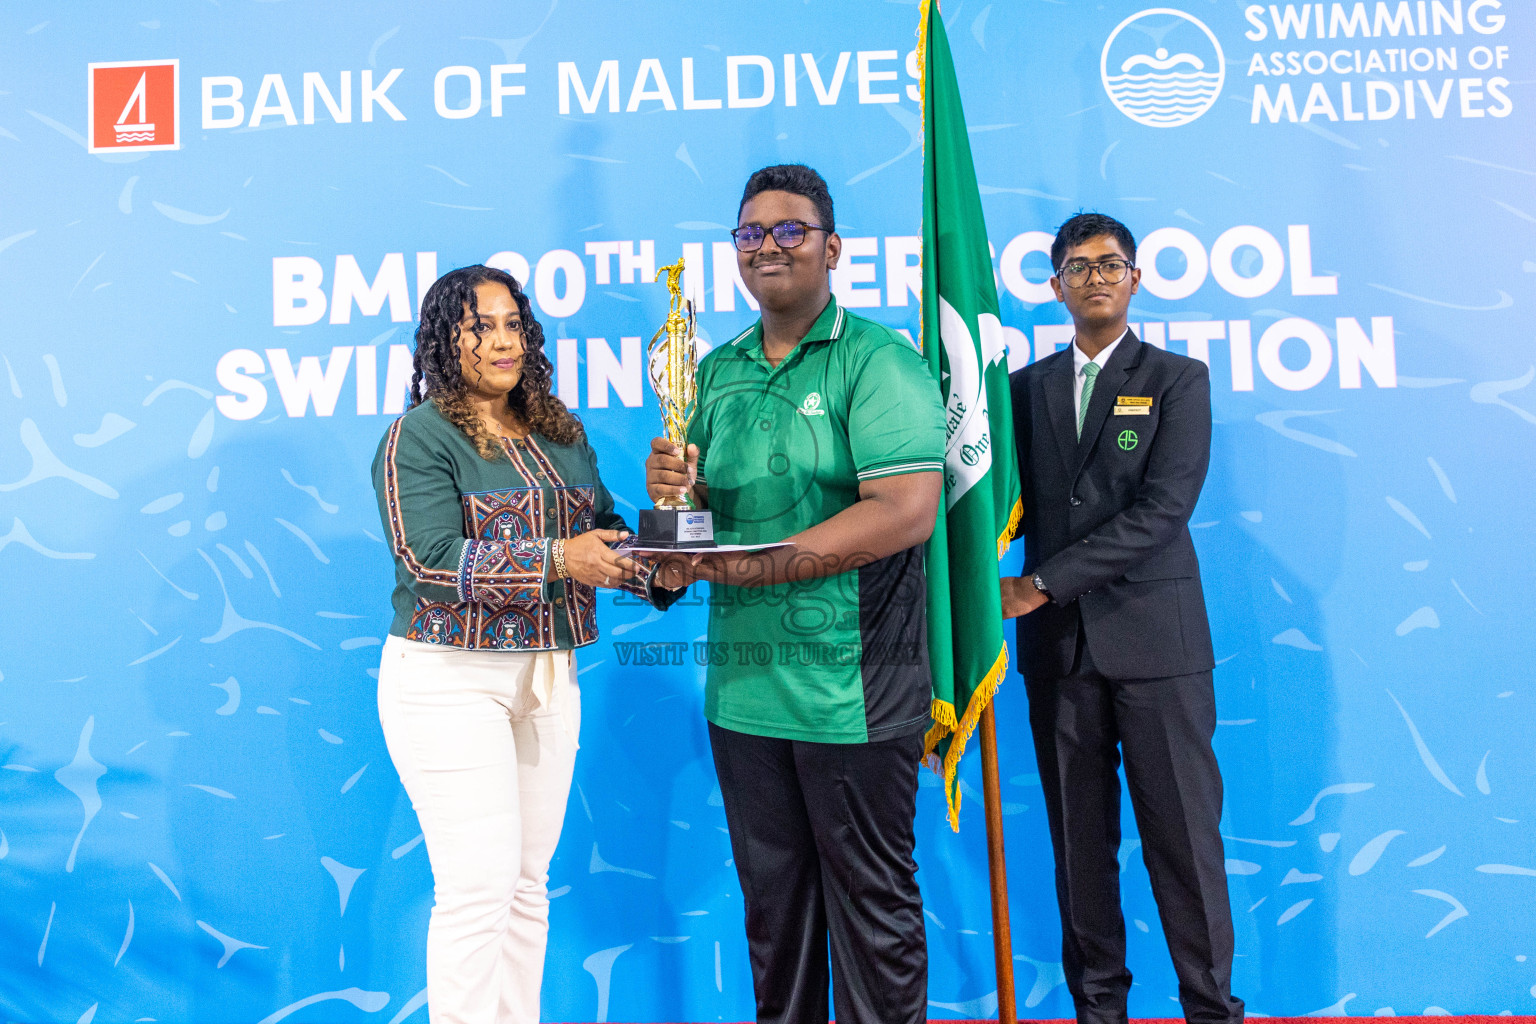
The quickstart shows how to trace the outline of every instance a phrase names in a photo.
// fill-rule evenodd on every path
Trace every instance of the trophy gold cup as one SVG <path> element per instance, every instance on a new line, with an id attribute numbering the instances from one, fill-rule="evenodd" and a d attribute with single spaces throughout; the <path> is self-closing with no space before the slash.
<path id="1" fill-rule="evenodd" d="M 691 302 L 683 297 L 680 282 L 685 263 L 681 257 L 676 264 L 659 269 L 657 279 L 666 273 L 670 307 L 664 325 L 652 336 L 647 348 L 648 376 L 661 405 L 664 436 L 685 453 L 688 428 L 696 412 L 696 376 L 695 315 Z M 683 496 L 663 496 L 657 500 L 653 509 L 640 509 L 638 542 L 640 547 L 682 550 L 715 548 L 711 512 L 696 508 Z"/>

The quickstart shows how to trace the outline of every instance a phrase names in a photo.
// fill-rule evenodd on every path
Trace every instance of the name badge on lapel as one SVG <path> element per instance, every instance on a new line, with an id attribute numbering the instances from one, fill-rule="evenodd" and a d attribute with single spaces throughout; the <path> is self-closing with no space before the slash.
<path id="1" fill-rule="evenodd" d="M 1152 397 L 1122 396 L 1117 396 L 1114 414 L 1118 416 L 1133 415 L 1150 415 L 1153 402 Z"/>

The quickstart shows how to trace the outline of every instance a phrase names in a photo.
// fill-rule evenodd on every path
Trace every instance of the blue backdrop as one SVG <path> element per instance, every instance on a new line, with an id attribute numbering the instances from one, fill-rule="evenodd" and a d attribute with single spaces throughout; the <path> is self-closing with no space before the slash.
<path id="1" fill-rule="evenodd" d="M 639 353 L 666 310 L 653 270 L 685 253 L 705 335 L 728 339 L 752 321 L 725 235 L 747 173 L 768 162 L 808 161 L 830 181 L 846 246 L 836 288 L 849 307 L 915 329 L 921 123 L 914 82 L 914 2 L 644 5 L 620 1 L 306 5 L 236 1 L 217 6 L 8 4 L 0 15 L 0 575 L 0 1017 L 20 1021 L 421 1021 L 430 878 L 419 828 L 381 742 L 373 688 L 391 578 L 366 467 L 400 399 L 417 301 L 437 271 L 490 259 L 531 280 L 563 395 L 582 415 L 623 512 L 644 500 L 639 460 L 659 421 Z M 1045 286 L 1048 233 L 1080 207 L 1119 215 L 1145 243 L 1133 318 L 1147 339 L 1210 362 L 1216 424 L 1210 476 L 1193 523 L 1213 619 L 1239 992 L 1261 1013 L 1536 1012 L 1536 819 L 1530 643 L 1536 379 L 1527 314 L 1536 295 L 1532 11 L 1501 0 L 1266 5 L 1182 0 L 1178 9 L 1109 3 L 950 0 L 946 6 L 1016 366 L 1069 340 Z M 601 608 L 604 639 L 580 655 L 586 714 L 576 786 L 557 859 L 544 1014 L 548 1020 L 748 1020 L 752 1003 L 739 896 L 700 713 L 702 669 L 644 663 L 659 644 L 700 638 L 705 618 L 697 600 L 665 615 L 617 601 Z M 918 821 L 935 1017 L 990 1015 L 996 1005 L 976 755 L 965 764 L 963 832 L 948 833 L 938 780 L 925 776 Z M 1017 675 L 997 697 L 1021 1012 L 1068 1016 L 1044 813 Z M 1130 820 L 1122 860 L 1136 1015 L 1176 1014 L 1176 987 Z"/>

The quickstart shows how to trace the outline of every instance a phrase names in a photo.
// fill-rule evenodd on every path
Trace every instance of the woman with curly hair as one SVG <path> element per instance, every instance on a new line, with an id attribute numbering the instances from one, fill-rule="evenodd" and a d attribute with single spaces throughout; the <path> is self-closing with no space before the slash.
<path id="1" fill-rule="evenodd" d="M 573 772 L 581 710 L 573 651 L 597 640 L 595 587 L 623 587 L 662 607 L 677 595 L 651 589 L 650 570 L 611 549 L 628 532 L 605 488 L 581 424 L 550 391 L 552 368 L 528 299 L 516 279 L 500 270 L 475 265 L 449 272 L 427 291 L 417 334 L 410 409 L 392 424 L 379 446 L 372 472 L 384 527 L 395 559 L 394 617 L 378 674 L 379 713 L 389 752 L 420 820 L 436 886 L 427 942 L 428 1001 L 431 1024 L 536 1022 L 548 924 L 547 872 L 559 837 Z"/>

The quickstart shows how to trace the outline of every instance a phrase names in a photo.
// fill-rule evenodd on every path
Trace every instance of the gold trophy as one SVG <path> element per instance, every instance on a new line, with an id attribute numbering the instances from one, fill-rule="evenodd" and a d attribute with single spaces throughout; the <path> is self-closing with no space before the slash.
<path id="1" fill-rule="evenodd" d="M 664 436 L 685 453 L 688 428 L 696 412 L 696 374 L 695 315 L 691 302 L 683 297 L 680 283 L 685 261 L 680 258 L 675 264 L 659 269 L 656 280 L 666 273 L 670 307 L 664 325 L 653 336 L 647 347 L 648 377 L 661 405 Z M 639 510 L 639 547 L 678 549 L 706 549 L 715 547 L 711 512 L 694 508 L 684 496 L 662 496 L 652 509 Z"/>

